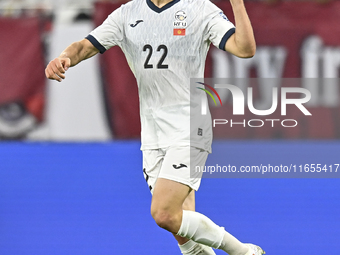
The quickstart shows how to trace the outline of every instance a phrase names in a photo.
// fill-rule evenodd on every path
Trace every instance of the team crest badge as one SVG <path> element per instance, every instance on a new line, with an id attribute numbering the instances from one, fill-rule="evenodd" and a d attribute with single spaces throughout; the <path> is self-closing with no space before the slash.
<path id="1" fill-rule="evenodd" d="M 177 11 L 175 14 L 175 20 L 173 24 L 174 29 L 173 30 L 173 35 L 176 36 L 185 36 L 186 32 L 187 23 L 186 20 L 187 16 L 185 12 L 183 11 Z"/>
<path id="2" fill-rule="evenodd" d="M 176 11 L 175 18 L 177 21 L 184 21 L 186 18 L 186 13 L 183 11 L 178 11 L 177 13 Z"/>

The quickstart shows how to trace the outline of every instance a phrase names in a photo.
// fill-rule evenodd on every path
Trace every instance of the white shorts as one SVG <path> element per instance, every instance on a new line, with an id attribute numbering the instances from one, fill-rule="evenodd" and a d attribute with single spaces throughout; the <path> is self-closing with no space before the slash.
<path id="1" fill-rule="evenodd" d="M 193 147 L 187 146 L 178 146 L 176 147 L 171 147 L 163 149 L 159 149 L 143 150 L 143 170 L 145 179 L 152 194 L 156 182 L 158 178 L 162 178 L 175 181 L 184 184 L 197 191 L 201 182 L 202 172 L 189 171 L 197 166 L 204 166 L 209 153 L 207 151 Z"/>

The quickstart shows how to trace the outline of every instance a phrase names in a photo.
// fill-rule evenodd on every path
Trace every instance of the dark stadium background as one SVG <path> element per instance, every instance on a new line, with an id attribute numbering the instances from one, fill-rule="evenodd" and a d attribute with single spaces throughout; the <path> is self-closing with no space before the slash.
<path id="1" fill-rule="evenodd" d="M 121 3 L 110 1 L 100 1 L 93 7 L 91 1 L 84 1 L 81 7 L 65 1 L 61 7 L 50 1 L 18 1 L 7 0 L 0 2 L 0 123 L 0 255 L 136 254 L 143 255 L 160 254 L 164 255 L 181 254 L 172 235 L 156 226 L 150 214 L 151 195 L 143 177 L 139 137 L 138 102 L 134 80 L 119 49 L 113 49 L 100 58 L 89 61 L 68 72 L 68 79 L 59 84 L 44 79 L 44 65 L 73 40 L 81 40 L 90 29 Z M 197 196 L 197 210 L 207 215 L 243 241 L 261 245 L 268 254 L 282 255 L 287 254 L 335 254 L 339 250 L 340 222 L 340 169 L 330 177 L 309 175 L 304 178 L 241 178 L 204 178 Z M 340 6 L 338 1 L 248 1 L 247 6 L 258 44 L 258 56 L 275 56 L 284 50 L 287 54 L 281 74 L 275 69 L 274 78 L 288 77 L 331 78 L 338 82 L 340 62 L 339 18 Z M 295 129 L 264 129 L 238 128 L 218 133 L 219 139 L 215 141 L 207 164 L 213 165 L 221 161 L 236 165 L 340 164 L 339 119 L 340 94 L 338 83 L 333 94 L 329 87 L 320 89 L 309 109 L 314 117 L 306 117 L 293 110 L 291 118 L 297 118 L 301 124 Z M 232 68 L 236 62 L 223 52 L 212 51 L 208 56 L 206 76 L 234 75 L 233 70 L 219 70 L 217 60 L 227 61 Z M 249 77 L 261 76 L 261 59 L 256 57 L 249 71 Z M 225 1 L 216 1 L 232 20 L 229 3 Z M 304 56 L 313 57 L 315 52 L 318 58 L 314 63 Z M 261 89 L 256 88 L 257 100 L 261 100 Z M 310 63 L 317 65 L 319 73 L 314 73 Z M 224 107 L 231 108 L 229 101 Z"/>

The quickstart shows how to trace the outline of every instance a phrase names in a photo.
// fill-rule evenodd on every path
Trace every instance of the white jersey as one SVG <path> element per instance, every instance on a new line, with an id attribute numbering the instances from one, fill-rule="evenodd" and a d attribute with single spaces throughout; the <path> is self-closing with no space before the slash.
<path id="1" fill-rule="evenodd" d="M 161 8 L 154 5 L 151 0 L 133 0 L 117 9 L 108 17 L 104 23 L 90 33 L 87 38 L 102 54 L 113 46 L 117 45 L 123 50 L 129 65 L 137 80 L 139 93 L 141 125 L 142 150 L 164 148 L 176 145 L 191 145 L 211 152 L 212 131 L 210 114 L 204 116 L 197 114 L 190 117 L 190 78 L 203 78 L 206 56 L 211 42 L 218 48 L 223 49 L 227 40 L 235 31 L 234 25 L 227 19 L 221 10 L 208 0 L 174 0 Z M 200 103 L 202 90 L 193 101 Z"/>

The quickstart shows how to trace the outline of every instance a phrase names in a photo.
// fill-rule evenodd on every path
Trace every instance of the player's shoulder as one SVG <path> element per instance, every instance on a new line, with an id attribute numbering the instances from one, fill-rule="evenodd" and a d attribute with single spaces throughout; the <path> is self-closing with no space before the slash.
<path id="1" fill-rule="evenodd" d="M 209 10 L 220 10 L 220 8 L 215 5 L 212 1 L 208 0 L 202 0 L 204 3 L 205 8 Z"/>

